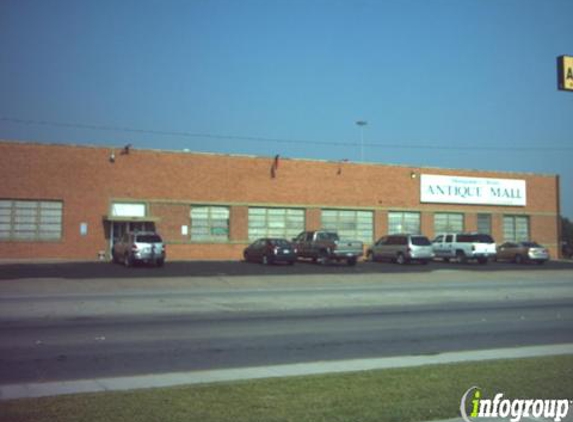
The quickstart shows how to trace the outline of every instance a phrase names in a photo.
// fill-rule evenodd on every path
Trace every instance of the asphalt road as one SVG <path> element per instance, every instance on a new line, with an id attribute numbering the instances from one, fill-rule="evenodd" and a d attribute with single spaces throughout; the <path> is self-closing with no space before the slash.
<path id="1" fill-rule="evenodd" d="M 39 322 L 3 326 L 0 330 L 0 378 L 3 383 L 78 379 L 169 372 L 329 360 L 408 355 L 431 354 L 448 351 L 470 350 L 573 342 L 573 300 L 556 300 L 548 302 L 523 302 L 489 305 L 467 305 L 455 307 L 415 306 L 402 309 L 347 309 L 325 312 L 281 312 L 224 316 L 190 316 L 143 318 L 132 317 L 76 321 Z"/>
<path id="2" fill-rule="evenodd" d="M 157 276 L 160 270 L 143 268 L 130 272 L 155 274 L 155 278 L 40 278 L 17 279 L 0 283 L 0 384 L 76 379 L 328 360 L 427 354 L 454 351 L 550 344 L 573 343 L 573 273 L 570 269 L 532 266 L 506 269 L 506 264 L 447 268 L 439 264 L 431 270 L 384 273 L 299 274 L 284 274 L 279 272 L 293 267 L 270 268 L 274 275 L 211 275 L 207 277 Z M 353 271 L 378 265 L 368 263 L 352 269 L 344 267 L 336 270 Z M 254 270 L 267 271 L 269 267 L 234 263 Z M 104 266 L 105 271 L 131 271 L 120 267 Z M 303 270 L 311 265 L 301 264 Z"/>

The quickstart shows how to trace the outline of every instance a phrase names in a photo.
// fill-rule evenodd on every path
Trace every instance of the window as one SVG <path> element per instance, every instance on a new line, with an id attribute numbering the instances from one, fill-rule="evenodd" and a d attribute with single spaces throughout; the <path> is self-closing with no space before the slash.
<path id="1" fill-rule="evenodd" d="M 335 210 L 322 210 L 322 229 L 337 232 L 341 240 L 359 240 L 366 243 L 372 242 L 373 238 L 373 212 L 369 211 Z"/>
<path id="2" fill-rule="evenodd" d="M 25 240 L 29 241 L 46 240 L 59 240 L 62 236 L 62 217 L 63 207 L 62 202 L 56 201 L 3 200 L 0 200 L 0 240 Z"/>
<path id="3" fill-rule="evenodd" d="M 203 241 L 224 242 L 229 240 L 229 208 L 225 207 L 209 206 L 193 206 L 191 210 L 191 241 Z"/>
<path id="4" fill-rule="evenodd" d="M 388 217 L 388 234 L 398 234 L 402 233 L 413 234 L 421 234 L 420 213 L 414 212 L 389 212 Z"/>
<path id="5" fill-rule="evenodd" d="M 486 234 L 463 234 L 457 236 L 457 242 L 462 243 L 485 243 L 490 244 L 495 243 L 492 237 Z"/>
<path id="6" fill-rule="evenodd" d="M 459 213 L 436 213 L 434 216 L 434 230 L 436 233 L 445 232 L 462 232 L 464 229 L 464 215 Z"/>
<path id="7" fill-rule="evenodd" d="M 504 241 L 520 242 L 529 240 L 529 217 L 525 216 L 503 216 L 503 229 Z"/>
<path id="8" fill-rule="evenodd" d="M 491 235 L 492 234 L 491 223 L 491 215 L 489 214 L 477 214 L 477 229 L 478 233 Z"/>
<path id="9" fill-rule="evenodd" d="M 297 236 L 305 227 L 305 221 L 304 210 L 300 209 L 266 208 L 249 208 L 248 215 L 248 220 L 249 240 L 266 237 L 281 238 L 291 239 Z"/>

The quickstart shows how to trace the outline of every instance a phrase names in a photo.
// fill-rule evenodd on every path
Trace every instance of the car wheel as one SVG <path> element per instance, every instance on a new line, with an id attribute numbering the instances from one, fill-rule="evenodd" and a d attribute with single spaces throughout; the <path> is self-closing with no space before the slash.
<path id="1" fill-rule="evenodd" d="M 355 258 L 349 258 L 347 261 L 347 265 L 350 266 L 355 266 L 357 263 L 357 259 Z"/>
<path id="2" fill-rule="evenodd" d="M 488 261 L 487 258 L 479 258 L 478 261 L 479 264 L 483 265 L 487 264 Z"/>
<path id="3" fill-rule="evenodd" d="M 517 255 L 516 255 L 514 259 L 516 264 L 523 264 L 524 260 L 523 256 L 519 254 Z"/>
<path id="4" fill-rule="evenodd" d="M 248 260 L 248 255 L 246 251 L 243 252 L 243 257 L 244 261 L 248 261 L 249 259 Z"/>
<path id="5" fill-rule="evenodd" d="M 130 254 L 125 254 L 124 256 L 123 263 L 125 267 L 131 267 L 133 263 L 132 264 L 132 260 L 129 255 Z"/>
<path id="6" fill-rule="evenodd" d="M 160 259 L 156 261 L 156 266 L 159 267 L 163 267 L 164 265 L 164 259 Z"/>
<path id="7" fill-rule="evenodd" d="M 537 261 L 537 264 L 540 265 L 544 265 L 545 263 L 545 261 L 541 260 Z"/>
<path id="8" fill-rule="evenodd" d="M 450 258 L 443 258 L 443 260 L 445 263 L 449 263 L 450 262 Z"/>
<path id="9" fill-rule="evenodd" d="M 396 257 L 396 263 L 400 265 L 404 265 L 407 261 L 404 255 L 405 254 L 399 253 Z"/>
<path id="10" fill-rule="evenodd" d="M 428 265 L 429 261 L 424 259 L 425 260 L 421 260 L 421 264 L 424 265 Z"/>
<path id="11" fill-rule="evenodd" d="M 462 251 L 457 251 L 456 254 L 456 259 L 458 263 L 463 264 L 467 263 L 467 258 L 464 252 Z"/>

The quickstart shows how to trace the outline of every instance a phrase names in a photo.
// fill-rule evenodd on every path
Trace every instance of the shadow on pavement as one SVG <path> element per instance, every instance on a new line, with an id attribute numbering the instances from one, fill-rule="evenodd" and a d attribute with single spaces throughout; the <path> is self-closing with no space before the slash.
<path id="1" fill-rule="evenodd" d="M 484 265 L 473 263 L 464 264 L 435 262 L 425 265 L 416 264 L 400 265 L 389 263 L 359 262 L 356 266 L 350 267 L 342 263 L 333 263 L 326 265 L 315 264 L 309 261 L 301 261 L 292 266 L 284 265 L 274 265 L 266 266 L 256 263 L 250 263 L 239 261 L 168 261 L 163 268 L 141 265 L 130 268 L 106 262 L 60 263 L 42 263 L 36 264 L 28 263 L 6 264 L 0 265 L 0 280 L 32 278 L 64 278 L 69 279 L 124 278 L 199 277 L 238 276 L 279 275 L 362 274 L 425 273 L 440 270 L 489 272 L 504 271 L 528 271 L 542 272 L 556 270 L 573 270 L 573 262 L 559 261 L 549 262 L 544 265 L 503 263 L 494 262 Z"/>

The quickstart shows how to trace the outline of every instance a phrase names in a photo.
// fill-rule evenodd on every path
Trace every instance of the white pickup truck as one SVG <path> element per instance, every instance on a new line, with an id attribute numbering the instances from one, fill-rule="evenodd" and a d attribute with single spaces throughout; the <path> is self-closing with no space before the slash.
<path id="1" fill-rule="evenodd" d="M 451 260 L 456 260 L 461 263 L 465 263 L 469 260 L 476 260 L 481 264 L 486 264 L 490 258 L 496 257 L 496 246 L 495 242 L 491 236 L 485 234 L 469 233 L 444 233 L 438 235 L 432 242 L 432 247 L 436 258 L 440 258 L 447 262 Z"/>

